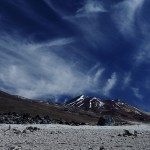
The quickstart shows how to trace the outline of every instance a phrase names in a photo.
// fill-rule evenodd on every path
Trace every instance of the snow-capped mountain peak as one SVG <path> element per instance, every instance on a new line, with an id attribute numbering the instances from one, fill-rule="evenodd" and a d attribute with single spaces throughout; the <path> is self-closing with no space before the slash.
<path id="1" fill-rule="evenodd" d="M 96 97 L 90 97 L 82 95 L 74 99 L 67 103 L 68 106 L 72 106 L 80 108 L 85 108 L 83 109 L 89 110 L 87 109 L 93 110 L 102 108 L 104 104 L 105 103 L 98 98 Z"/>
<path id="2" fill-rule="evenodd" d="M 144 113 L 138 109 L 133 107 L 130 105 L 119 99 L 113 100 L 103 100 L 96 97 L 91 97 L 83 95 L 80 96 L 75 98 L 70 101 L 66 104 L 66 106 L 71 107 L 77 108 L 88 111 L 91 111 L 95 113 L 105 113 L 112 114 L 110 113 L 119 114 L 124 114 L 128 113 L 131 114 L 131 113 L 135 115 L 140 115 Z"/>

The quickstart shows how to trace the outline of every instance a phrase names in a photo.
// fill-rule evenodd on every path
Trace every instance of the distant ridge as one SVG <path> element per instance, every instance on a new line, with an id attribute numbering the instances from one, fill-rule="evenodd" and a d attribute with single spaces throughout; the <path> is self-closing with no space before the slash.
<path id="1" fill-rule="evenodd" d="M 23 97 L 12 95 L 2 91 L 0 91 L 0 114 L 9 113 L 10 113 L 14 112 L 19 114 L 28 113 L 32 115 L 30 116 L 34 116 L 38 115 L 43 116 L 47 115 L 56 120 L 63 122 L 62 120 L 64 120 L 68 122 L 74 121 L 75 122 L 96 125 L 100 117 L 107 116 L 111 117 L 112 118 L 117 122 L 127 122 L 125 123 L 133 122 L 137 122 L 150 123 L 150 115 L 147 113 L 130 105 L 119 99 L 115 100 L 103 100 L 96 97 L 91 97 L 83 95 L 81 95 L 77 97 L 72 99 L 66 103 L 64 104 L 54 103 L 56 102 L 37 100 L 27 99 Z"/>
<path id="2" fill-rule="evenodd" d="M 102 115 L 109 115 L 117 118 L 130 120 L 141 121 L 150 121 L 150 115 L 147 113 L 141 110 L 130 105 L 119 99 L 113 100 L 103 100 L 96 97 L 92 97 L 81 95 L 67 102 L 66 105 L 69 107 L 81 109 L 86 111 L 90 111 L 96 113 L 98 113 Z"/>
<path id="3" fill-rule="evenodd" d="M 49 101 L 47 101 L 27 99 L 26 98 L 14 95 L 1 91 L 0 92 L 0 114 L 11 113 L 16 112 L 14 113 L 23 114 L 28 113 L 32 116 L 40 115 L 41 116 L 47 116 L 47 115 L 52 119 L 58 120 L 56 121 L 58 122 L 62 122 L 63 120 L 67 122 L 72 122 L 72 121 L 80 123 L 82 122 L 83 123 L 95 124 L 97 122 L 97 118 L 91 118 L 90 116 L 86 115 L 77 115 L 76 113 L 68 112 L 68 108 L 65 105 Z"/>

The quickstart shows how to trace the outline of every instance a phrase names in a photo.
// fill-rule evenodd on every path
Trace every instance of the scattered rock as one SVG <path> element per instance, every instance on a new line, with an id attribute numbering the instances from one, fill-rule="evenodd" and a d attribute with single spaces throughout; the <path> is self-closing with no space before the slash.
<path id="1" fill-rule="evenodd" d="M 134 130 L 134 136 L 137 137 L 137 133 L 138 134 L 136 130 Z"/>
<path id="2" fill-rule="evenodd" d="M 29 132 L 33 132 L 41 129 L 39 129 L 39 128 L 30 126 L 25 129 L 31 131 Z"/>
<path id="3" fill-rule="evenodd" d="M 104 146 L 102 146 L 101 145 L 100 150 L 104 150 Z"/>
<path id="4" fill-rule="evenodd" d="M 6 113 L 0 114 L 0 124 L 52 124 L 50 123 L 57 124 L 61 124 L 77 126 L 80 125 L 85 125 L 85 123 L 72 121 L 70 122 L 67 121 L 62 119 L 53 119 L 48 116 L 49 115 L 42 117 L 39 115 L 33 116 L 30 114 L 29 113 L 19 114 L 15 112 L 11 113 L 11 112 L 8 113 Z"/>
<path id="5" fill-rule="evenodd" d="M 12 129 L 11 128 L 10 124 L 8 130 Z"/>
<path id="6" fill-rule="evenodd" d="M 14 146 L 12 147 L 11 147 L 7 150 L 19 150 L 23 148 L 20 146 Z"/>
<path id="7" fill-rule="evenodd" d="M 50 134 L 55 134 L 55 131 L 51 131 L 53 132 L 50 132 Z"/>
<path id="8" fill-rule="evenodd" d="M 13 132 L 16 134 L 20 134 L 22 132 L 20 130 L 14 129 L 13 128 Z"/>
<path id="9" fill-rule="evenodd" d="M 137 137 L 137 131 L 135 129 L 133 133 L 132 133 L 128 130 L 124 130 L 124 133 L 122 134 L 119 133 L 118 136 L 125 136 L 123 137 L 129 136 L 133 136 Z"/>
<path id="10" fill-rule="evenodd" d="M 98 125 L 102 126 L 106 125 L 106 119 L 102 117 L 100 117 L 97 124 Z"/>
<path id="11" fill-rule="evenodd" d="M 88 149 L 89 150 L 93 150 L 93 148 L 89 146 Z"/>
<path id="12" fill-rule="evenodd" d="M 109 115 L 104 115 L 100 117 L 98 121 L 97 125 L 102 126 L 108 125 L 106 126 L 114 125 L 115 123 L 114 119 L 112 119 L 114 118 Z"/>
<path id="13" fill-rule="evenodd" d="M 131 136 L 134 135 L 130 132 L 128 131 L 130 130 L 124 130 L 123 136 Z"/>
<path id="14" fill-rule="evenodd" d="M 31 133 L 30 132 L 29 130 L 24 129 L 22 132 L 22 133 L 27 134 Z"/>

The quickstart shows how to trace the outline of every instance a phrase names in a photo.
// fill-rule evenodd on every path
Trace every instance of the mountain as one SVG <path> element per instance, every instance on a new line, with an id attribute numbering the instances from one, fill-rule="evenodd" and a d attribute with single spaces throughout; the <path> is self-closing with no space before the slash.
<path id="1" fill-rule="evenodd" d="M 6 118 L 9 116 L 5 114 L 17 114 L 21 116 L 23 115 L 21 114 L 27 114 L 27 113 L 31 115 L 31 118 L 28 118 L 29 121 L 34 120 L 33 118 L 38 115 L 44 118 L 45 116 L 49 116 L 51 119 L 51 123 L 72 124 L 71 122 L 73 122 L 73 124 L 87 124 L 96 125 L 100 117 L 104 117 L 109 116 L 109 118 L 113 118 L 114 119 L 116 124 L 136 122 L 140 122 L 149 123 L 150 121 L 150 115 L 145 112 L 134 107 L 118 99 L 119 100 L 104 100 L 94 97 L 90 97 L 82 95 L 70 100 L 67 103 L 63 104 L 52 102 L 51 101 L 35 100 L 29 99 L 15 95 L 12 95 L 2 91 L 0 91 L 0 119 L 2 118 Z M 14 119 L 14 116 L 10 117 Z"/>
<path id="2" fill-rule="evenodd" d="M 64 121 L 68 122 L 85 123 L 94 124 L 97 122 L 97 118 L 92 118 L 89 116 L 85 114 L 83 116 L 82 114 L 78 115 L 78 113 L 71 112 L 70 110 L 70 113 L 68 109 L 65 105 L 49 101 L 35 100 L 29 99 L 15 95 L 12 95 L 2 91 L 0 91 L 0 116 L 3 116 L 3 114 L 11 114 L 15 112 L 16 115 L 16 113 L 21 115 L 24 114 L 28 113 L 29 114 L 33 117 L 39 115 L 42 117 L 49 115 L 48 116 L 52 119 L 50 120 L 55 120 L 55 122 L 60 122 Z"/>
<path id="3" fill-rule="evenodd" d="M 81 109 L 85 111 L 89 111 L 95 113 L 95 114 L 99 114 L 101 116 L 110 116 L 114 118 L 119 121 L 120 120 L 140 121 L 145 121 L 149 122 L 150 120 L 150 115 L 147 113 L 141 110 L 130 105 L 119 99 L 113 100 L 104 100 L 94 97 L 90 97 L 82 95 L 80 96 L 75 98 L 67 102 L 66 104 L 68 107 Z"/>
<path id="4" fill-rule="evenodd" d="M 94 112 L 99 112 L 102 107 L 103 109 L 103 107 L 105 103 L 98 98 L 94 97 L 90 97 L 82 95 L 80 96 L 75 98 L 71 100 L 66 103 L 67 106 L 80 108 L 88 111 L 90 110 Z"/>

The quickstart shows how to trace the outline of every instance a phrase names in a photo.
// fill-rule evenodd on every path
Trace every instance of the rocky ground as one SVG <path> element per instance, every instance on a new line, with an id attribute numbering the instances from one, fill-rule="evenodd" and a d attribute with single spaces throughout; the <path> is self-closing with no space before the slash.
<path id="1" fill-rule="evenodd" d="M 19 149 L 26 150 L 150 150 L 150 125 L 145 125 L 123 126 L 73 126 L 52 124 L 46 125 L 14 125 L 4 124 L 0 126 L 0 150 L 21 150 Z"/>
<path id="2" fill-rule="evenodd" d="M 30 114 L 29 113 L 19 114 L 15 112 L 11 113 L 10 112 L 8 113 L 4 113 L 0 114 L 0 124 L 59 124 L 72 125 L 76 126 L 81 125 L 85 125 L 85 123 L 81 122 L 71 121 L 67 121 L 63 119 L 59 118 L 60 119 L 55 119 L 48 116 L 49 115 L 43 116 L 43 117 L 39 115 L 33 116 Z"/>

